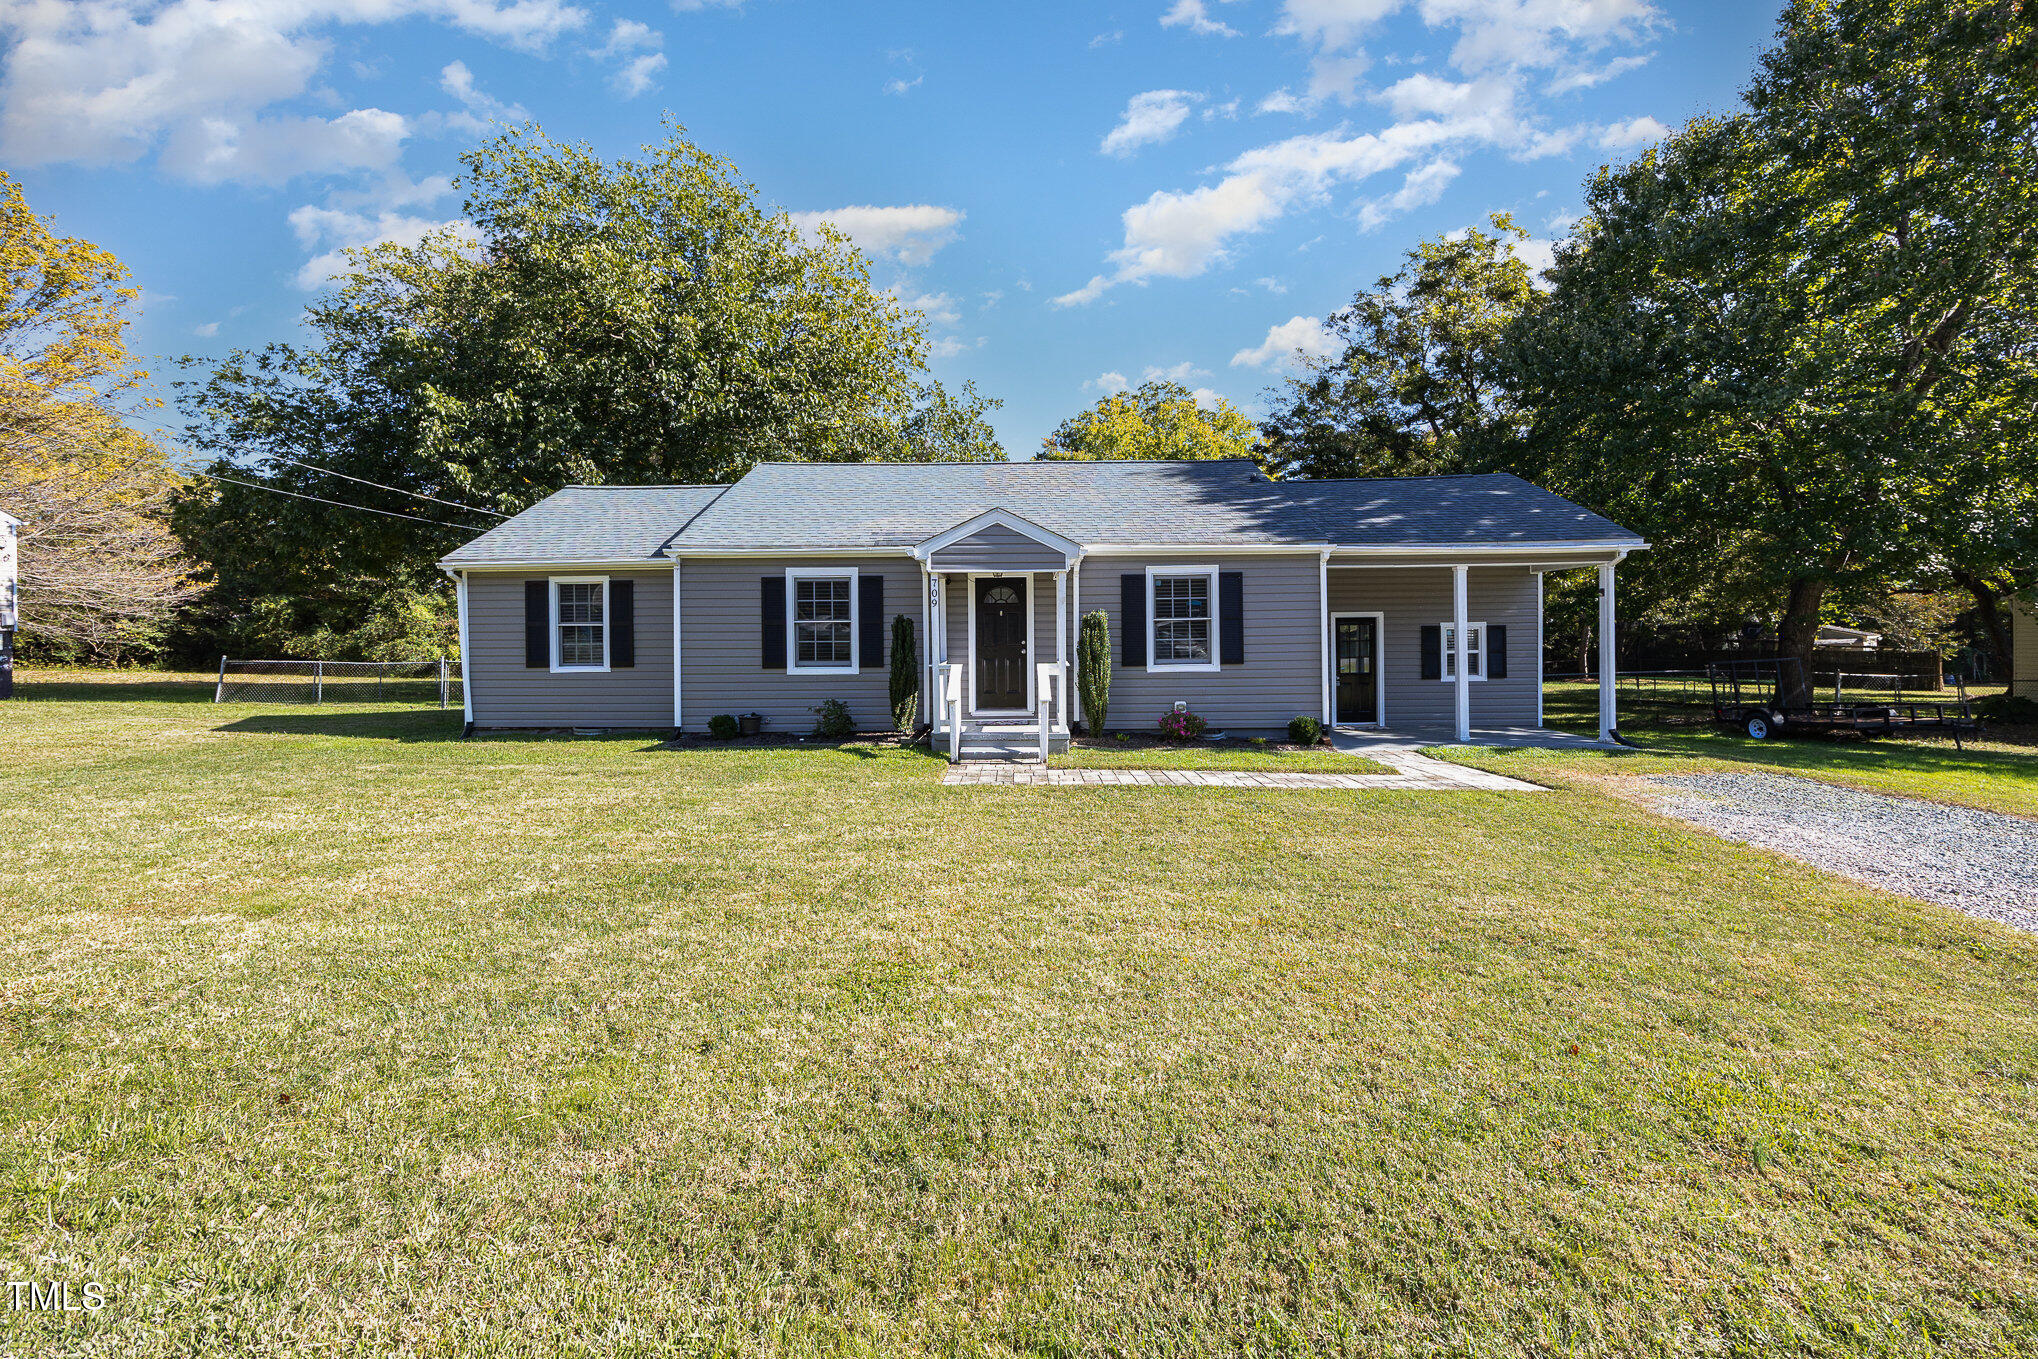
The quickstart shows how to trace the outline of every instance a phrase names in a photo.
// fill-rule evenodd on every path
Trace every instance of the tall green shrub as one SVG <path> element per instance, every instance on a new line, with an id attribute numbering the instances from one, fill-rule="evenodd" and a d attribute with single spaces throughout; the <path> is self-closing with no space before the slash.
<path id="1" fill-rule="evenodd" d="M 890 703 L 895 729 L 910 732 L 914 727 L 919 704 L 919 669 L 912 619 L 902 614 L 894 617 L 891 632 L 890 670 Z"/>
<path id="2" fill-rule="evenodd" d="M 1083 615 L 1077 647 L 1079 674 L 1078 685 L 1085 722 L 1094 735 L 1105 729 L 1110 697 L 1111 650 L 1108 615 L 1102 609 Z"/>

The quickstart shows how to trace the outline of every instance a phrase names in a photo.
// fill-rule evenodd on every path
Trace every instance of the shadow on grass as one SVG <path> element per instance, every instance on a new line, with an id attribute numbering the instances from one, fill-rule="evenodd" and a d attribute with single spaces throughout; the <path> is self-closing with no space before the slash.
<path id="1" fill-rule="evenodd" d="M 78 681 L 25 678 L 17 673 L 12 701 L 77 703 L 139 701 L 189 704 L 211 704 L 215 691 L 214 683 L 169 678 Z"/>
<path id="2" fill-rule="evenodd" d="M 245 734 L 333 736 L 390 740 L 405 743 L 452 743 L 460 741 L 463 722 L 460 712 L 431 709 L 419 710 L 281 713 L 248 716 L 220 724 L 218 730 Z"/>

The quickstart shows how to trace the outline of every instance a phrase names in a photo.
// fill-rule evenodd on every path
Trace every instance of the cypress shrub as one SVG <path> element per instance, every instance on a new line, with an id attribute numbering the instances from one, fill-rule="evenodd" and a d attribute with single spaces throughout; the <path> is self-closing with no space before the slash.
<path id="1" fill-rule="evenodd" d="M 894 617 L 891 631 L 890 672 L 889 686 L 890 704 L 895 729 L 908 732 L 914 728 L 919 704 L 919 667 L 914 638 L 914 624 L 910 618 L 902 614 Z"/>
<path id="2" fill-rule="evenodd" d="M 1084 717 L 1091 734 L 1102 734 L 1107 719 L 1110 695 L 1111 649 L 1108 614 L 1101 609 L 1083 615 L 1077 645 L 1078 685 Z"/>

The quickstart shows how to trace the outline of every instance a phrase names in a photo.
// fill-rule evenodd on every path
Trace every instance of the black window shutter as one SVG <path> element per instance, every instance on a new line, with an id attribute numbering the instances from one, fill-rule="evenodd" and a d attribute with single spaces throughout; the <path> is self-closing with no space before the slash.
<path id="1" fill-rule="evenodd" d="M 1484 642 L 1486 653 L 1485 657 L 1486 675 L 1488 679 L 1507 679 L 1506 629 L 1505 625 L 1488 625 L 1485 630 Z"/>
<path id="2" fill-rule="evenodd" d="M 859 575 L 858 580 L 859 595 L 858 612 L 860 667 L 866 669 L 883 669 L 886 665 L 886 659 L 883 577 L 876 575 Z"/>
<path id="3" fill-rule="evenodd" d="M 782 575 L 761 577 L 761 668 L 783 670 L 787 667 L 786 644 L 786 578 Z"/>
<path id="4" fill-rule="evenodd" d="M 549 668 L 551 663 L 550 585 L 548 579 L 525 580 L 525 637 L 526 653 L 525 664 L 527 668 Z"/>
<path id="5" fill-rule="evenodd" d="M 609 638 L 609 661 L 611 668 L 633 668 L 635 663 L 634 632 L 634 581 L 626 580 L 610 580 L 608 588 Z"/>
<path id="6" fill-rule="evenodd" d="M 1443 678 L 1442 631 L 1441 625 L 1426 625 L 1421 630 L 1421 678 L 1426 679 L 1439 679 Z"/>
<path id="7" fill-rule="evenodd" d="M 1220 637 L 1220 665 L 1239 665 L 1245 663 L 1245 624 L 1243 608 L 1243 572 L 1219 572 L 1218 604 Z"/>
<path id="8" fill-rule="evenodd" d="M 1128 668 L 1143 667 L 1147 664 L 1148 638 L 1146 599 L 1146 576 L 1142 573 L 1126 573 L 1121 575 L 1121 665 Z"/>

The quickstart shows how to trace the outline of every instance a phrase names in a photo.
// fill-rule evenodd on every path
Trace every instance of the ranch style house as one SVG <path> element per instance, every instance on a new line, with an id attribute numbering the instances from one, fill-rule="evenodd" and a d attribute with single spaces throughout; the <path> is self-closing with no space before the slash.
<path id="1" fill-rule="evenodd" d="M 924 717 L 953 756 L 985 738 L 1065 745 L 1071 718 L 1082 722 L 1075 673 L 1080 615 L 1103 609 L 1111 641 L 1108 727 L 1150 730 L 1177 702 L 1232 734 L 1279 732 L 1298 714 L 1335 726 L 1431 732 L 1446 740 L 1542 726 L 1542 574 L 1596 566 L 1600 580 L 1601 739 L 1613 739 L 1614 567 L 1647 544 L 1620 526 L 1509 474 L 1350 480 L 1270 480 L 1247 460 L 966 463 L 764 462 L 729 486 L 568 486 L 441 559 L 457 586 L 469 729 L 604 728 L 703 731 L 716 714 L 758 714 L 767 730 L 805 733 L 823 699 L 843 700 L 861 729 L 889 728 L 889 637 L 895 616 L 913 620 Z"/>

